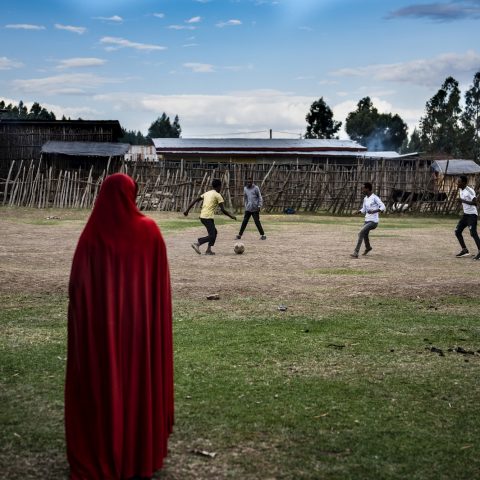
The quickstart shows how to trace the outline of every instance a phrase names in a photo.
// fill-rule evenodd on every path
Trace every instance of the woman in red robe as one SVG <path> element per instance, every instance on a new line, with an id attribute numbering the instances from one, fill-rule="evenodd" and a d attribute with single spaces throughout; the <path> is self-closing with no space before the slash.
<path id="1" fill-rule="evenodd" d="M 114 174 L 104 181 L 90 217 L 79 240 L 73 261 L 69 286 L 68 331 L 68 353 L 65 392 L 65 420 L 67 451 L 71 480 L 121 480 L 133 478 L 150 478 L 154 472 L 162 467 L 174 419 L 173 390 L 172 315 L 170 281 L 165 243 L 155 222 L 139 212 L 135 203 L 137 187 L 134 181 L 126 175 Z"/>

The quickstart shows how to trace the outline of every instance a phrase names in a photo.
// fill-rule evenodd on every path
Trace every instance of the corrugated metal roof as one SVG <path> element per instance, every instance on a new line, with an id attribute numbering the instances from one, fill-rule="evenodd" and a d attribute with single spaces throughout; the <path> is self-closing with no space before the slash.
<path id="1" fill-rule="evenodd" d="M 480 173 L 480 166 L 472 160 L 456 159 L 450 160 L 438 160 L 433 162 L 432 165 L 433 170 L 448 175 L 475 174 Z"/>
<path id="2" fill-rule="evenodd" d="M 207 157 L 210 156 L 242 156 L 246 157 L 250 156 L 269 157 L 293 156 L 300 157 L 351 157 L 355 158 L 394 159 L 403 159 L 410 158 L 417 154 L 411 154 L 401 155 L 394 151 L 372 152 L 345 150 L 318 150 L 298 151 L 292 150 L 276 151 L 235 150 L 187 150 L 189 151 L 169 150 L 157 150 L 157 154 L 195 155 Z"/>
<path id="3" fill-rule="evenodd" d="M 159 153 L 166 151 L 172 152 L 193 151 L 197 152 L 202 151 L 227 152 L 234 152 L 245 151 L 254 152 L 295 150 L 296 151 L 304 151 L 308 150 L 312 151 L 331 150 L 345 150 L 364 151 L 367 149 L 358 143 L 351 140 L 325 139 L 250 139 L 244 138 L 206 139 L 202 138 L 198 139 L 172 138 L 154 138 L 153 141 L 156 148 Z"/>
<path id="4" fill-rule="evenodd" d="M 98 142 L 78 142 L 56 141 L 47 141 L 42 147 L 41 153 L 49 153 L 74 156 L 88 156 L 105 157 L 122 156 L 126 154 L 130 147 L 130 144 L 120 143 Z"/>

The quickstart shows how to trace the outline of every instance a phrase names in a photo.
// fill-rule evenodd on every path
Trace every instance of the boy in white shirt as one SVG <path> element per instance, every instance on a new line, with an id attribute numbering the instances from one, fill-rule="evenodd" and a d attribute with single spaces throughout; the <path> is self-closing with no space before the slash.
<path id="1" fill-rule="evenodd" d="M 379 212 L 385 212 L 385 206 L 379 197 L 373 193 L 373 188 L 371 183 L 367 182 L 364 184 L 363 191 L 365 195 L 362 207 L 357 213 L 361 213 L 365 215 L 365 223 L 359 233 L 357 244 L 354 251 L 351 255 L 352 258 L 358 258 L 360 249 L 363 242 L 365 242 L 365 249 L 362 255 L 367 255 L 372 249 L 369 239 L 369 232 L 377 228 L 379 220 Z"/>
<path id="2" fill-rule="evenodd" d="M 460 196 L 459 200 L 462 204 L 464 213 L 455 230 L 455 234 L 459 242 L 462 249 L 456 256 L 457 258 L 469 256 L 469 252 L 464 241 L 462 233 L 465 228 L 468 227 L 471 235 L 475 242 L 478 250 L 477 254 L 474 258 L 474 260 L 480 260 L 480 239 L 477 232 L 477 218 L 478 220 L 477 201 L 475 191 L 467 185 L 468 181 L 467 176 L 463 175 L 458 178 L 457 184 L 459 189 Z"/>

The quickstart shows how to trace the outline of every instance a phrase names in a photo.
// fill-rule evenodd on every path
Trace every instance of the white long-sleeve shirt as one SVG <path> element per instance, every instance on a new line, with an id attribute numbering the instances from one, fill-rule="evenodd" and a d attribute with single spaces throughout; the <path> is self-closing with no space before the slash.
<path id="1" fill-rule="evenodd" d="M 365 214 L 365 222 L 372 222 L 379 223 L 379 216 L 378 212 L 373 214 L 369 214 L 368 211 L 375 210 L 379 210 L 383 212 L 385 211 L 386 207 L 378 196 L 372 193 L 370 196 L 365 196 L 362 207 L 360 211 L 361 213 Z"/>
<path id="2" fill-rule="evenodd" d="M 474 189 L 468 186 L 467 185 L 464 189 L 460 189 L 460 198 L 463 200 L 472 201 L 476 196 Z M 463 203 L 462 203 L 464 214 L 473 214 L 478 216 L 478 213 L 477 208 L 475 205 L 471 205 Z"/>

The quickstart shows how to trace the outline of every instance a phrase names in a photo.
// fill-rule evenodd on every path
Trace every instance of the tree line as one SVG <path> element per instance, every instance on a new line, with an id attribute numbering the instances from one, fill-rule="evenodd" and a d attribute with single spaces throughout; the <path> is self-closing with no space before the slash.
<path id="1" fill-rule="evenodd" d="M 472 84 L 465 93 L 463 105 L 458 81 L 451 77 L 446 78 L 437 93 L 426 102 L 425 113 L 420 119 L 419 127 L 414 129 L 409 138 L 407 125 L 398 114 L 386 113 L 379 113 L 368 96 L 363 98 L 358 102 L 356 110 L 348 114 L 345 123 L 345 129 L 350 138 L 373 151 L 394 150 L 402 153 L 415 152 L 422 152 L 451 155 L 460 158 L 472 158 L 480 161 L 480 71 L 474 75 Z M 306 117 L 307 126 L 304 138 L 338 138 L 337 134 L 343 123 L 334 120 L 332 111 L 322 97 L 313 103 Z"/>
<path id="2" fill-rule="evenodd" d="M 8 105 L 2 100 L 0 103 L 0 119 L 19 119 L 42 120 L 56 120 L 56 117 L 54 113 L 41 106 L 38 102 L 34 102 L 29 111 L 21 100 L 18 105 L 8 104 Z"/>

